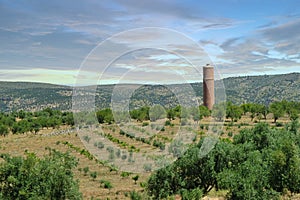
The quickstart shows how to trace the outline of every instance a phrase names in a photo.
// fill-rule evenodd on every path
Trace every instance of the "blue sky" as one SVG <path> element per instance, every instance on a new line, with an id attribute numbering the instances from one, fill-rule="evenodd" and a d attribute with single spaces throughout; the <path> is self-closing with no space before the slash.
<path id="1" fill-rule="evenodd" d="M 84 75 L 88 80 L 100 79 L 104 83 L 142 81 L 141 77 L 150 82 L 174 77 L 174 73 L 180 76 L 185 73 L 184 79 L 189 79 L 193 72 L 185 60 L 169 51 L 163 51 L 159 50 L 159 43 L 170 42 L 161 46 L 176 46 L 176 52 L 180 51 L 189 58 L 196 59 L 194 49 L 189 49 L 189 45 L 178 43 L 176 32 L 196 43 L 206 52 L 206 60 L 208 56 L 212 63 L 217 66 L 221 77 L 247 75 L 274 74 L 294 72 L 300 72 L 300 0 L 213 0 L 209 1 L 197 0 L 178 1 L 174 0 L 153 0 L 149 1 L 135 0 L 87 0 L 83 1 L 75 0 L 0 0 L 0 81 L 34 81 L 73 85 L 76 81 L 79 73 Z M 134 46 L 139 42 L 139 48 L 144 43 L 152 41 L 157 44 L 158 49 L 133 51 L 113 59 L 105 74 L 99 78 L 104 69 L 100 60 L 97 64 L 98 69 L 88 66 L 86 60 L 91 61 L 90 52 L 103 42 L 117 34 L 134 29 L 141 29 L 145 27 L 157 27 L 174 33 L 174 38 L 168 37 L 159 31 L 157 33 L 141 32 L 137 35 L 132 31 L 117 40 L 111 40 L 111 45 L 96 55 L 98 59 L 107 58 L 122 47 Z M 194 77 L 189 81 L 198 81 Z"/>

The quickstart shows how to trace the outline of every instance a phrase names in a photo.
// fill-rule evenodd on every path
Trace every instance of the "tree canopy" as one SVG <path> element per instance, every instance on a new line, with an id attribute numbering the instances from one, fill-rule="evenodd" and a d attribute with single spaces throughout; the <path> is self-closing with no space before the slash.
<path id="1" fill-rule="evenodd" d="M 21 157 L 12 157 L 7 154 L 2 154 L 1 158 L 5 161 L 0 164 L 0 199 L 14 200 L 17 199 L 33 199 L 31 200 L 40 199 L 82 199 L 82 195 L 79 191 L 78 181 L 74 180 L 72 169 L 77 165 L 78 161 L 67 153 L 63 153 L 49 148 L 49 154 L 41 158 L 37 157 L 34 153 L 25 152 L 25 158 Z"/>
<path id="2" fill-rule="evenodd" d="M 275 129 L 264 123 L 260 123 L 251 129 L 245 129 L 235 136 L 232 142 L 227 139 L 220 139 L 212 150 L 205 156 L 199 156 L 202 143 L 205 141 L 203 137 L 198 144 L 193 145 L 187 150 L 183 156 L 170 165 L 157 171 L 149 177 L 147 188 L 148 194 L 156 199 L 165 198 L 174 194 L 193 193 L 195 189 L 199 189 L 203 195 L 207 194 L 212 188 L 220 189 L 224 189 L 229 191 L 227 195 L 228 199 L 239 199 L 243 200 L 254 199 L 278 199 L 281 194 L 286 190 L 296 193 L 300 193 L 300 142 L 299 123 L 293 122 L 282 129 Z"/>

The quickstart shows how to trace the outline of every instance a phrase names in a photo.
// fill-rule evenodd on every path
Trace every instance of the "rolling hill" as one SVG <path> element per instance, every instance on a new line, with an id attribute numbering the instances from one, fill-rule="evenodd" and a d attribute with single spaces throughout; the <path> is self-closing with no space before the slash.
<path id="1" fill-rule="evenodd" d="M 285 99 L 289 101 L 300 101 L 300 73 L 289 73 L 291 74 L 271 75 L 234 77 L 226 78 L 222 80 L 226 89 L 227 101 L 231 101 L 236 104 L 250 102 L 254 102 L 268 104 L 273 101 Z M 47 107 L 62 110 L 72 110 L 72 100 L 73 88 L 68 86 L 57 85 L 42 83 L 20 82 L 0 82 L 0 110 L 5 112 L 10 111 L 23 109 L 29 111 L 40 110 Z M 160 85 L 122 85 L 125 93 L 126 88 L 133 86 L 137 88 L 133 93 L 130 100 L 130 107 L 135 108 L 146 105 L 160 104 L 169 107 L 177 105 L 179 101 L 188 104 L 191 100 L 183 93 L 178 92 L 177 96 L 171 91 L 179 91 L 187 85 L 175 84 L 166 86 Z M 97 108 L 104 108 L 111 106 L 111 97 L 116 85 L 98 85 L 96 91 L 95 100 Z M 197 97 L 191 101 L 202 102 L 202 83 L 192 83 L 191 85 Z M 220 85 L 220 81 L 216 81 L 216 85 Z"/>

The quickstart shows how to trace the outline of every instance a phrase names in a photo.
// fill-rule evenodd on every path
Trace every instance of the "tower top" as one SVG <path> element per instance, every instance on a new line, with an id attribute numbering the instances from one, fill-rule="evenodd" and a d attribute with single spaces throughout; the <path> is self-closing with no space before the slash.
<path id="1" fill-rule="evenodd" d="M 213 68 L 213 66 L 209 64 L 207 64 L 203 67 L 206 68 Z"/>

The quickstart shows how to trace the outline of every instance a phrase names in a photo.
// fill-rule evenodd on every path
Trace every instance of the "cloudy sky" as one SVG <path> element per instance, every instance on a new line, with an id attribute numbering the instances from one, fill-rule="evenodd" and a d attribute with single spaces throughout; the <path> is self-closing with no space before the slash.
<path id="1" fill-rule="evenodd" d="M 94 83 L 94 80 L 105 83 L 122 82 L 153 82 L 163 79 L 173 81 L 180 80 L 197 81 L 195 70 L 209 62 L 218 68 L 220 77 L 263 74 L 274 74 L 296 72 L 300 72 L 300 1 L 296 0 L 188 0 L 184 1 L 172 0 L 84 0 L 53 0 L 49 1 L 39 0 L 0 0 L 0 81 L 34 81 L 73 85 L 78 79 L 91 80 L 88 84 Z"/>

